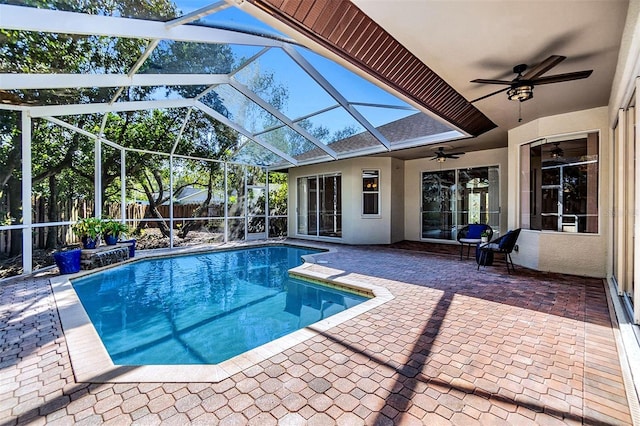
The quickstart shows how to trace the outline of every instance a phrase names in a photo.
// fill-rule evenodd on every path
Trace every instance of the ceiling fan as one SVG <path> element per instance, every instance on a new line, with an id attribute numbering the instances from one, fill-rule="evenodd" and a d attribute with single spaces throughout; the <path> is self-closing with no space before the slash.
<path id="1" fill-rule="evenodd" d="M 458 159 L 460 155 L 464 155 L 466 153 L 462 152 L 457 152 L 447 153 L 444 151 L 444 147 L 439 147 L 438 150 L 434 151 L 434 154 L 431 160 L 435 160 L 441 163 L 446 161 L 447 158 L 454 159 Z"/>
<path id="2" fill-rule="evenodd" d="M 548 151 L 552 159 L 558 159 L 563 157 L 564 155 L 564 151 L 563 149 L 559 147 L 559 142 L 553 142 L 554 148 Z"/>
<path id="3" fill-rule="evenodd" d="M 524 64 L 517 65 L 513 68 L 513 72 L 518 75 L 511 81 L 490 79 L 477 79 L 470 81 L 474 83 L 489 84 L 506 85 L 507 87 L 483 96 L 471 101 L 473 103 L 505 91 L 509 100 L 523 102 L 533 98 L 533 90 L 535 85 L 549 84 L 588 78 L 594 70 L 589 70 L 559 74 L 543 77 L 541 76 L 567 58 L 564 56 L 552 55 L 534 67 L 528 70 L 528 65 Z"/>

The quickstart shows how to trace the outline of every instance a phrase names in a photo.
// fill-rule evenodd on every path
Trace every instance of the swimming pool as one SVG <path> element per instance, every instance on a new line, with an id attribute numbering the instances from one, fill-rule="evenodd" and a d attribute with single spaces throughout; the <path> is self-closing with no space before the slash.
<path id="1" fill-rule="evenodd" d="M 131 365 L 216 364 L 368 300 L 361 295 L 289 277 L 288 270 L 303 263 L 300 256 L 319 252 L 315 250 L 288 246 L 266 246 L 236 250 L 194 254 L 143 260 L 113 268 L 72 281 L 72 285 L 115 365 Z"/>

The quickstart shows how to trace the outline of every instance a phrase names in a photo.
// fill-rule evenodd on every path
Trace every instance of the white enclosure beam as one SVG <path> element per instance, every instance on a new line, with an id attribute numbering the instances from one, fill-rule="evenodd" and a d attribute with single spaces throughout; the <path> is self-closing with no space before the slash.
<path id="1" fill-rule="evenodd" d="M 174 161 L 172 153 L 169 157 L 169 220 L 169 248 L 173 250 L 174 244 L 174 215 L 173 211 L 174 205 L 174 179 L 173 175 Z"/>
<path id="2" fill-rule="evenodd" d="M 193 108 L 189 108 L 186 114 L 180 129 L 170 153 L 173 155 L 174 154 L 179 142 L 182 138 L 185 129 L 190 117 Z"/>
<path id="3" fill-rule="evenodd" d="M 225 74 L 137 74 L 131 75 L 119 74 L 32 74 L 0 73 L 0 89 L 9 90 L 49 89 L 66 88 L 126 87 L 133 86 L 176 86 L 209 85 L 227 83 L 230 78 Z"/>
<path id="4" fill-rule="evenodd" d="M 31 108 L 31 113 L 34 118 L 39 117 L 62 116 L 89 114 L 98 114 L 112 112 L 118 112 L 133 111 L 155 109 L 182 108 L 194 106 L 195 102 L 193 99 L 177 99 L 175 100 L 140 101 L 126 102 L 117 102 L 113 104 L 76 104 L 70 105 L 40 106 Z"/>
<path id="5" fill-rule="evenodd" d="M 244 240 L 246 241 L 248 238 L 248 229 L 249 225 L 248 210 L 248 170 L 245 169 L 244 174 L 243 181 L 244 191 L 243 212 L 245 226 L 244 227 Z"/>
<path id="6" fill-rule="evenodd" d="M 94 147 L 94 216 L 98 218 L 102 218 L 102 175 L 101 171 L 102 167 L 102 148 L 101 137 L 95 138 Z"/>
<path id="7" fill-rule="evenodd" d="M 117 37 L 147 39 L 167 39 L 181 41 L 202 43 L 231 44 L 281 47 L 287 42 L 266 37 L 224 29 L 193 25 L 181 25 L 168 29 L 165 22 L 150 21 L 137 19 L 95 15 L 2 4 L 0 8 L 0 28 L 14 30 L 86 35 L 95 35 Z"/>
<path id="8" fill-rule="evenodd" d="M 254 136 L 246 129 L 236 123 L 233 122 L 218 112 L 203 103 L 198 101 L 195 105 L 197 108 L 229 127 L 242 134 L 249 139 L 250 139 L 293 165 L 297 165 L 298 161 L 294 158 L 268 143 L 264 142 L 259 138 Z"/>
<path id="9" fill-rule="evenodd" d="M 120 149 L 120 157 L 121 165 L 120 169 L 121 179 L 120 185 L 121 183 L 121 222 L 126 223 L 126 179 L 127 179 L 126 172 L 126 149 Z"/>
<path id="10" fill-rule="evenodd" d="M 417 113 L 421 111 L 409 105 L 402 105 L 380 104 L 375 103 L 357 102 L 350 102 L 350 105 L 355 106 L 373 107 L 380 108 L 399 110 L 403 110 L 416 112 Z"/>
<path id="11" fill-rule="evenodd" d="M 161 40 L 155 39 L 150 42 L 143 53 L 129 71 L 127 75 L 130 77 L 133 77 L 155 49 Z"/>
<path id="12" fill-rule="evenodd" d="M 22 111 L 22 130 L 21 128 L 22 137 L 22 222 L 25 227 L 22 231 L 22 252 L 23 274 L 30 274 L 33 269 L 32 255 L 33 251 L 32 243 L 32 231 L 31 227 L 32 223 L 32 168 L 31 141 L 32 137 L 31 126 L 31 118 L 28 111 Z"/>
<path id="13" fill-rule="evenodd" d="M 227 8 L 231 6 L 224 1 L 218 1 L 211 4 L 191 12 L 180 17 L 170 21 L 165 24 L 165 27 L 169 29 L 174 27 L 195 21 L 203 17 Z"/>

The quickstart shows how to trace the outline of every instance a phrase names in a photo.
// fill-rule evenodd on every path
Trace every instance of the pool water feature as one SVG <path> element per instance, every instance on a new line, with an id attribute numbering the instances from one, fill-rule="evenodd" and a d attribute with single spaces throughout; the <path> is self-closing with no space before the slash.
<path id="1" fill-rule="evenodd" d="M 319 251 L 289 246 L 267 246 L 261 247 L 142 260 L 72 280 L 72 285 L 115 365 L 131 365 L 216 364 L 368 300 L 365 296 L 289 277 L 288 270 L 302 264 L 301 256 Z"/>

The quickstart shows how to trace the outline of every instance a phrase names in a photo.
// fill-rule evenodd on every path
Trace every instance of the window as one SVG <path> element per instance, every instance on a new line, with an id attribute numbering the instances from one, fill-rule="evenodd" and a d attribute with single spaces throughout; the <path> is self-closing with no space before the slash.
<path id="1" fill-rule="evenodd" d="M 364 170 L 362 173 L 362 182 L 363 186 L 362 189 L 363 193 L 362 212 L 363 215 L 380 215 L 379 179 L 379 170 Z"/>
<path id="2" fill-rule="evenodd" d="M 499 230 L 499 168 L 495 166 L 431 172 L 423 172 L 422 177 L 422 203 L 421 207 L 422 221 L 422 238 L 430 238 L 452 240 L 456 239 L 456 229 L 471 223 L 481 223 L 488 224 L 495 230 Z"/>
<path id="3" fill-rule="evenodd" d="M 598 156 L 599 144 L 597 132 L 568 138 L 537 141 L 521 146 L 521 162 L 522 166 L 521 183 L 521 226 L 526 229 L 578 233 L 598 233 Z"/>
<path id="4" fill-rule="evenodd" d="M 323 175 L 298 178 L 297 189 L 298 196 L 297 205 L 297 233 L 303 235 L 341 237 L 341 174 Z"/>

